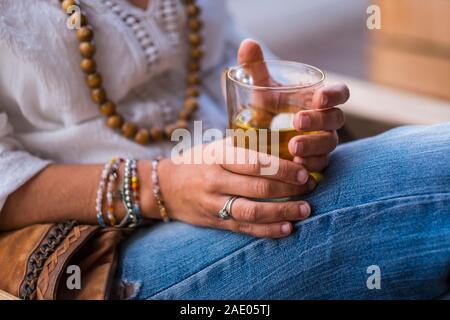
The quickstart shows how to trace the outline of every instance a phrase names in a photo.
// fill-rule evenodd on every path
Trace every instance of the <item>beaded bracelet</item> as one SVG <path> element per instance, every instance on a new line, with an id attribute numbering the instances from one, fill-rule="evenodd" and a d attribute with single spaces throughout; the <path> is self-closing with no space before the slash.
<path id="1" fill-rule="evenodd" d="M 125 162 L 124 175 L 124 179 L 122 188 L 121 192 L 123 201 L 126 211 L 126 215 L 123 219 L 119 224 L 119 227 L 123 227 L 128 223 L 128 227 L 134 227 L 138 225 L 142 221 L 142 217 L 140 207 L 139 188 L 139 184 L 137 176 L 137 164 L 136 160 L 132 159 L 126 159 Z"/>
<path id="2" fill-rule="evenodd" d="M 109 220 L 111 226 L 115 226 L 117 224 L 117 220 L 114 213 L 114 189 L 119 173 L 120 164 L 125 160 L 121 158 L 112 158 L 110 164 L 111 162 L 111 167 L 108 179 L 106 198 L 107 216 Z"/>
<path id="3" fill-rule="evenodd" d="M 164 204 L 164 199 L 163 199 L 159 184 L 158 174 L 157 172 L 159 163 L 162 158 L 163 157 L 159 157 L 153 160 L 152 161 L 152 171 L 151 175 L 153 187 L 153 193 L 157 201 L 161 218 L 164 222 L 169 222 L 170 220 L 166 208 Z"/>
<path id="4" fill-rule="evenodd" d="M 96 215 L 99 225 L 103 227 L 106 227 L 105 220 L 104 222 L 102 210 L 103 196 L 104 191 L 107 179 L 111 169 L 111 162 L 107 162 L 104 166 L 103 171 L 102 169 L 101 177 L 97 191 L 96 198 L 96 205 L 95 207 L 96 211 Z"/>
<path id="5" fill-rule="evenodd" d="M 136 218 L 137 223 L 139 224 L 143 221 L 142 217 L 140 205 L 139 185 L 139 181 L 137 171 L 137 161 L 132 159 L 131 164 L 131 188 L 134 202 L 133 205 L 133 212 Z"/>

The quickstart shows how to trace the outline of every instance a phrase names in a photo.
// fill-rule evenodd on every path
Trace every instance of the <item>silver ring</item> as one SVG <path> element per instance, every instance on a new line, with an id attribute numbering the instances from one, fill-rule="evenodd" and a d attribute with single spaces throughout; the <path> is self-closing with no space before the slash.
<path id="1" fill-rule="evenodd" d="M 223 207 L 218 213 L 219 218 L 224 219 L 222 220 L 227 220 L 232 218 L 232 205 L 235 200 L 239 198 L 238 196 L 232 196 L 226 201 Z"/>

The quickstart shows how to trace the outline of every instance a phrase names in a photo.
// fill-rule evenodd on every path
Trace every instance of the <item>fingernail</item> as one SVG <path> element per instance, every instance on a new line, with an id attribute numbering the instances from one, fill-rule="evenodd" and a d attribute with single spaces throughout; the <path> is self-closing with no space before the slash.
<path id="1" fill-rule="evenodd" d="M 306 183 L 309 177 L 309 173 L 306 170 L 302 169 L 303 170 L 298 171 L 297 176 L 297 181 L 302 184 Z"/>
<path id="2" fill-rule="evenodd" d="M 305 204 L 302 204 L 298 207 L 300 207 L 300 216 L 303 218 L 305 218 L 309 216 L 310 212 L 310 208 L 309 206 Z"/>
<path id="3" fill-rule="evenodd" d="M 301 115 L 300 116 L 300 125 L 301 129 L 309 129 L 311 124 L 311 120 L 309 116 L 310 115 L 303 114 Z"/>
<path id="4" fill-rule="evenodd" d="M 291 224 L 289 223 L 284 223 L 286 224 L 282 224 L 281 229 L 281 230 L 283 234 L 290 234 L 291 232 Z"/>
<path id="5" fill-rule="evenodd" d="M 321 107 L 322 106 L 326 106 L 328 103 L 328 97 L 326 95 L 322 95 Z"/>

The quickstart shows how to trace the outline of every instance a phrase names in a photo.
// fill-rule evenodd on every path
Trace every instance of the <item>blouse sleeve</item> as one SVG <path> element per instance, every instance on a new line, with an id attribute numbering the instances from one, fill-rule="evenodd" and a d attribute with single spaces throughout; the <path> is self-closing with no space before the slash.
<path id="1" fill-rule="evenodd" d="M 0 213 L 8 196 L 24 184 L 37 173 L 49 164 L 50 164 L 50 161 L 41 159 L 36 157 L 24 150 L 18 140 L 14 138 L 13 129 L 8 120 L 8 115 L 0 108 Z"/>
<path id="2" fill-rule="evenodd" d="M 12 54 L 14 48 L 12 40 L 7 37 L 14 32 L 6 28 L 11 26 L 3 14 L 5 7 L 12 3 L 7 2 L 0 5 L 0 38 L 0 213 L 8 196 L 24 184 L 46 166 L 52 162 L 33 155 L 25 150 L 19 139 L 14 133 L 14 129 L 18 132 L 20 128 L 14 128 L 8 118 L 12 116 L 11 111 L 20 112 L 17 101 L 21 100 L 22 90 L 13 90 L 17 85 L 11 72 L 19 72 L 18 64 L 20 63 L 20 59 L 18 55 Z"/>

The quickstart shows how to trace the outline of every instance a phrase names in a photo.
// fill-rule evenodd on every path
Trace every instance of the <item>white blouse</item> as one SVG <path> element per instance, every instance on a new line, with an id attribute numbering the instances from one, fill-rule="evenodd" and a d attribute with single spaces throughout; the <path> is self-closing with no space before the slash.
<path id="1" fill-rule="evenodd" d="M 103 163 L 112 156 L 131 156 L 142 159 L 150 159 L 168 153 L 173 143 L 165 142 L 148 146 L 140 146 L 108 128 L 94 103 L 90 99 L 90 94 L 84 83 L 84 77 L 79 67 L 80 59 L 75 32 L 66 27 L 66 17 L 60 8 L 58 0 L 0 0 L 0 210 L 8 196 L 49 163 Z M 95 31 L 96 57 L 109 97 L 118 103 L 119 111 L 128 119 L 149 127 L 171 122 L 181 106 L 184 89 L 185 53 L 187 45 L 184 26 L 185 18 L 184 7 L 180 0 L 151 0 L 147 10 L 141 10 L 125 0 L 83 0 L 84 9 Z M 233 64 L 240 36 L 233 28 L 223 0 L 198 0 L 205 26 L 204 31 L 206 56 L 203 60 L 203 93 L 200 99 L 201 108 L 196 117 L 203 120 L 203 128 L 224 128 L 226 124 L 226 115 L 220 88 L 220 74 L 225 66 Z"/>

